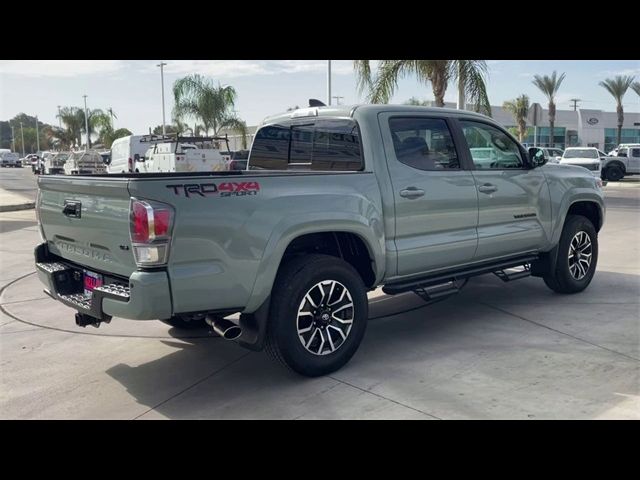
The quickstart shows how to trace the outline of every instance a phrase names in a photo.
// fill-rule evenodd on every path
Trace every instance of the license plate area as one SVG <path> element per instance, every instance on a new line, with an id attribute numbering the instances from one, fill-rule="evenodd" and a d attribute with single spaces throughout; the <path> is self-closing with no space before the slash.
<path id="1" fill-rule="evenodd" d="M 83 277 L 84 295 L 92 295 L 94 289 L 103 285 L 104 280 L 102 275 L 87 270 L 83 270 Z"/>

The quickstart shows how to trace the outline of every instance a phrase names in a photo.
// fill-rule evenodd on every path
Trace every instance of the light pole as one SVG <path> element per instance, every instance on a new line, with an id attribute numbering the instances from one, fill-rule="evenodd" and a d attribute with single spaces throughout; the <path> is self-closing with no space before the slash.
<path id="1" fill-rule="evenodd" d="M 340 105 L 340 100 L 345 98 L 343 97 L 345 96 L 332 96 L 331 98 L 337 99 L 336 100 L 336 105 Z"/>
<path id="2" fill-rule="evenodd" d="M 58 115 L 59 123 L 59 127 L 62 128 L 61 125 L 61 106 L 59 105 L 57 106 L 58 110 Z"/>
<path id="3" fill-rule="evenodd" d="M 37 114 L 36 116 L 36 132 L 37 148 L 37 152 L 39 152 L 40 151 L 39 138 L 38 119 Z"/>
<path id="4" fill-rule="evenodd" d="M 161 63 L 155 66 L 161 67 L 160 68 L 161 76 L 161 80 L 162 102 L 162 132 L 163 136 L 166 135 L 165 116 L 165 107 L 164 92 L 164 88 L 163 67 L 168 64 L 161 61 Z"/>
<path id="5" fill-rule="evenodd" d="M 15 153 L 15 138 L 14 127 L 12 124 L 11 128 L 12 132 L 12 139 L 13 147 L 12 149 Z"/>
<path id="6" fill-rule="evenodd" d="M 86 101 L 87 95 L 85 95 L 87 94 L 83 95 L 84 100 L 85 116 L 85 127 L 87 134 L 87 139 L 85 147 L 86 152 L 89 148 L 89 136 L 88 117 L 88 113 Z"/>
<path id="7" fill-rule="evenodd" d="M 327 91 L 328 105 L 331 105 L 331 98 L 332 100 L 331 91 L 331 60 L 328 60 L 327 69 Z"/>
<path id="8" fill-rule="evenodd" d="M 25 150 L 24 139 L 23 128 L 23 124 L 24 123 L 20 122 L 21 130 L 22 149 L 22 156 L 24 159 L 25 155 Z"/>

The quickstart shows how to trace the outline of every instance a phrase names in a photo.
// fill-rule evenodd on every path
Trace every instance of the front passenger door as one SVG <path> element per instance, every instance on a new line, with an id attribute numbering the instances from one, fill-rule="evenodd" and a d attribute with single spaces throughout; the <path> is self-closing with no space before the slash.
<path id="1" fill-rule="evenodd" d="M 535 251 L 547 245 L 547 234 L 551 227 L 551 206 L 549 190 L 544 173 L 540 168 L 530 169 L 526 164 L 517 142 L 496 126 L 479 120 L 462 120 L 458 122 L 462 129 L 474 166 L 472 171 L 479 197 L 478 234 L 478 246 L 474 260 L 481 261 Z M 482 149 L 492 149 L 491 163 L 474 158 L 474 153 Z"/>

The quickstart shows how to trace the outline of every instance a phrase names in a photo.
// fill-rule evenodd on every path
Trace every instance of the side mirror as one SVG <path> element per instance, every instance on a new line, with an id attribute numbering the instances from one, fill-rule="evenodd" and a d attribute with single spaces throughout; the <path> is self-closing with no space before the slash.
<path id="1" fill-rule="evenodd" d="M 135 155 L 134 153 L 134 160 L 135 162 L 139 162 L 140 160 L 140 155 L 136 153 Z"/>
<path id="2" fill-rule="evenodd" d="M 529 161 L 531 168 L 539 167 L 547 163 L 549 159 L 545 155 L 543 150 L 539 148 L 535 147 L 528 148 Z"/>

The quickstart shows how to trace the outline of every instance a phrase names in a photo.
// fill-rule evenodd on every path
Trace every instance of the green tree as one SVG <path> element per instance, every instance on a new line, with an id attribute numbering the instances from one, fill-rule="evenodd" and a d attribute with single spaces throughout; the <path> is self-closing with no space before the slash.
<path id="1" fill-rule="evenodd" d="M 529 96 L 522 94 L 513 100 L 505 101 L 503 105 L 503 109 L 510 113 L 513 117 L 517 125 L 517 134 L 520 142 L 523 142 L 527 134 L 527 118 L 529 111 Z"/>
<path id="2" fill-rule="evenodd" d="M 458 83 L 459 97 L 466 97 L 474 106 L 474 110 L 491 116 L 491 110 L 486 87 L 485 79 L 487 72 L 486 62 L 482 60 L 383 60 L 379 61 L 377 72 L 373 75 L 369 60 L 354 60 L 354 67 L 358 81 L 358 87 L 360 91 L 368 91 L 368 101 L 375 103 L 388 103 L 395 91 L 399 80 L 409 75 L 416 76 L 419 82 L 431 84 L 436 106 L 441 107 L 445 105 L 444 97 L 450 81 L 454 81 Z"/>
<path id="3" fill-rule="evenodd" d="M 634 82 L 631 86 L 631 87 L 635 92 L 636 94 L 640 96 L 640 82 Z"/>
<path id="4" fill-rule="evenodd" d="M 215 85 L 212 80 L 197 74 L 178 79 L 173 86 L 173 90 L 175 105 L 173 112 L 174 119 L 182 120 L 186 117 L 192 117 L 202 122 L 207 136 L 211 129 L 215 137 L 222 128 L 239 132 L 243 138 L 243 144 L 246 144 L 247 127 L 245 122 L 239 119 L 233 111 L 237 97 L 235 89 L 231 86 Z"/>
<path id="5" fill-rule="evenodd" d="M 57 116 L 65 127 L 65 131 L 61 132 L 58 128 L 56 132 L 56 137 L 62 142 L 68 144 L 69 147 L 82 145 L 82 139 L 81 137 L 84 124 L 84 114 L 81 108 L 75 107 L 62 107 L 58 115 Z"/>
<path id="6" fill-rule="evenodd" d="M 555 70 L 551 76 L 543 75 L 545 76 L 535 75 L 532 83 L 548 98 L 548 112 L 550 128 L 550 146 L 554 146 L 554 129 L 556 109 L 555 98 L 560 87 L 565 77 L 565 73 L 563 73 L 558 77 Z"/>
<path id="7" fill-rule="evenodd" d="M 614 98 L 616 100 L 617 122 L 617 143 L 621 144 L 621 133 L 624 121 L 624 112 L 622 102 L 624 96 L 633 83 L 635 78 L 634 76 L 624 76 L 618 75 L 616 77 L 599 82 L 599 85 L 606 89 Z"/>

